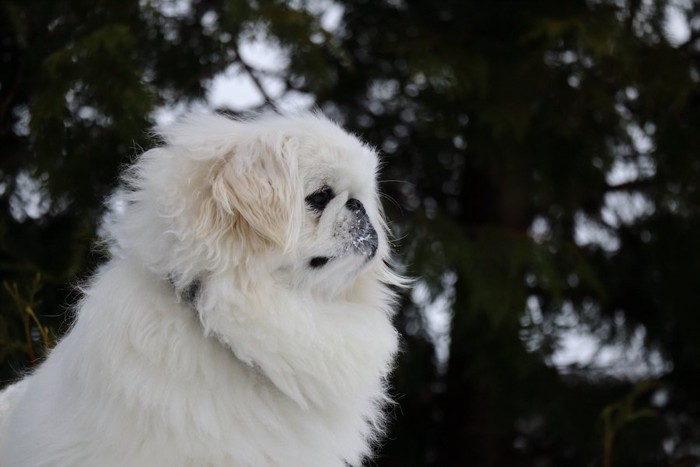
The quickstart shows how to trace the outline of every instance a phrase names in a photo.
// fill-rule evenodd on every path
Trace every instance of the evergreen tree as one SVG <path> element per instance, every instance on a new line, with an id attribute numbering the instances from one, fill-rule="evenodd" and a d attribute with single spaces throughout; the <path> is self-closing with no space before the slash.
<path id="1" fill-rule="evenodd" d="M 104 254 L 90 249 L 104 211 L 101 202 L 115 185 L 117 170 L 145 145 L 156 106 L 202 102 L 211 79 L 233 64 L 261 88 L 268 107 L 286 93 L 307 93 L 326 112 L 383 150 L 386 208 L 398 238 L 400 261 L 418 281 L 418 290 L 404 299 L 397 323 L 404 336 L 404 349 L 395 374 L 396 420 L 375 464 L 383 466 L 590 466 L 695 465 L 700 459 L 700 150 L 700 5 L 662 0 L 483 1 L 359 0 L 334 2 L 343 17 L 334 31 L 322 28 L 324 2 L 193 0 L 189 2 L 4 0 L 0 20 L 0 172 L 0 266 L 8 291 L 0 302 L 0 349 L 5 380 L 38 356 L 42 342 L 52 340 L 27 312 L 58 333 L 65 329 L 64 304 L 75 299 L 70 284 L 85 277 Z M 638 350 L 637 359 L 610 361 L 610 366 L 561 364 L 558 351 L 572 330 L 585 331 L 605 345 Z M 240 43 L 259 35 L 281 47 L 290 58 L 282 73 L 257 69 L 240 58 Z M 690 29 L 681 42 L 668 33 L 670 14 L 682 15 Z M 449 329 L 436 338 L 433 315 L 438 308 L 452 313 Z M 274 95 L 264 90 L 272 79 L 283 89 Z M 31 289 L 39 272 L 41 291 Z"/>

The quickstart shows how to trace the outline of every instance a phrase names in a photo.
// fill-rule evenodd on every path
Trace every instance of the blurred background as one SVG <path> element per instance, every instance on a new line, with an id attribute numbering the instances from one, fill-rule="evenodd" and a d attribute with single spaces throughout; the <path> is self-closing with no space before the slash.
<path id="1" fill-rule="evenodd" d="M 232 114 L 253 110 L 297 110 L 317 107 L 383 151 L 385 207 L 396 236 L 399 268 L 418 280 L 414 289 L 403 297 L 396 323 L 403 336 L 403 348 L 393 379 L 393 425 L 372 466 L 402 466 L 700 466 L 700 3 L 690 0 L 345 0 L 0 0 L 0 387 L 35 365 L 71 323 L 71 307 L 80 298 L 76 288 L 109 254 L 95 245 L 106 210 L 103 199 L 116 187 L 118 170 L 154 144 L 148 128 L 171 121 L 189 109 L 214 109 Z"/>

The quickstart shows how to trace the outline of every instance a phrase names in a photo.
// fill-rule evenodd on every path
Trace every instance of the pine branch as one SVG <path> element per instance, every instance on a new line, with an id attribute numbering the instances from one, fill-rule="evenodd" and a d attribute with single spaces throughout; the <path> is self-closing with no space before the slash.
<path id="1" fill-rule="evenodd" d="M 256 70 L 243 59 L 241 54 L 237 45 L 234 44 L 232 49 L 236 56 L 235 61 L 241 65 L 243 69 L 250 78 L 260 94 L 261 94 L 265 102 L 265 104 L 272 108 L 277 114 L 279 111 L 273 100 L 267 92 L 256 74 Z"/>

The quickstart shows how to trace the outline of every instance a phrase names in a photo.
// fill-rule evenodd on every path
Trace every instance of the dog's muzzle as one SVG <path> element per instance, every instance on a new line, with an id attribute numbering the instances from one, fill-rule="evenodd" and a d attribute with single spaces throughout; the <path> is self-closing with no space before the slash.
<path id="1" fill-rule="evenodd" d="M 321 256 L 311 258 L 308 264 L 313 269 L 320 269 L 334 259 L 352 253 L 362 255 L 368 261 L 375 256 L 378 248 L 378 234 L 372 225 L 364 206 L 359 200 L 353 198 L 346 201 L 346 208 L 350 211 L 350 215 L 348 224 L 344 224 L 344 234 L 348 234 L 347 242 L 344 246 L 342 253 L 338 256 Z"/>
<path id="2" fill-rule="evenodd" d="M 375 229 L 372 225 L 364 206 L 358 199 L 352 198 L 346 202 L 346 206 L 354 216 L 350 228 L 350 232 L 352 240 L 352 246 L 354 251 L 365 256 L 369 259 L 374 257 L 378 248 L 378 235 Z"/>

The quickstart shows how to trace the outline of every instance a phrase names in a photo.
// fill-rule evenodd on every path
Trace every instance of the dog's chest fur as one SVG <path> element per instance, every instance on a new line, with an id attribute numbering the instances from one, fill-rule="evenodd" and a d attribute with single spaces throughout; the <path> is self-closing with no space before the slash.
<path id="1" fill-rule="evenodd" d="M 329 466 L 358 465 L 369 447 L 383 396 L 382 378 L 396 346 L 395 337 L 387 318 L 375 310 L 333 308 L 329 302 L 319 314 L 352 313 L 366 321 L 358 324 L 385 327 L 386 343 L 350 341 L 364 334 L 347 328 L 351 320 L 345 315 L 338 326 L 345 326 L 344 342 L 335 341 L 337 355 L 333 356 L 333 342 L 313 350 L 326 355 L 308 355 L 308 361 L 296 362 L 289 358 L 284 364 L 294 366 L 287 376 L 301 381 L 287 381 L 304 403 L 289 397 L 266 377 L 242 362 L 216 339 L 205 336 L 189 305 L 178 301 L 167 283 L 128 261 L 105 267 L 87 292 L 76 323 L 69 335 L 56 347 L 51 358 L 27 381 L 31 383 L 15 411 L 23 418 L 11 420 L 12 430 L 3 437 L 17 449 L 0 452 L 1 466 L 82 465 L 181 466 Z M 280 342 L 270 341 L 270 347 L 283 353 Z M 349 351 L 345 346 L 356 346 L 357 355 Z M 372 351 L 385 354 L 372 357 Z"/>

